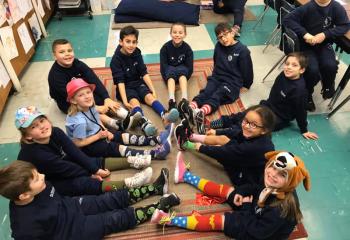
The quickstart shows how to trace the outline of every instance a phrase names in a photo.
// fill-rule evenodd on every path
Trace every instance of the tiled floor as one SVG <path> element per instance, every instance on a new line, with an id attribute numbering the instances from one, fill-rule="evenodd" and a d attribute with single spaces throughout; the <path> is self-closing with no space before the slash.
<path id="1" fill-rule="evenodd" d="M 309 234 L 309 239 L 349 239 L 350 230 L 346 227 L 350 221 L 349 210 L 350 184 L 350 162 L 347 157 L 350 150 L 349 144 L 350 134 L 350 104 L 345 105 L 339 113 L 329 120 L 324 119 L 328 101 L 324 101 L 319 93 L 321 89 L 317 86 L 314 99 L 317 106 L 317 112 L 309 117 L 311 131 L 317 132 L 320 136 L 319 141 L 308 141 L 302 138 L 295 126 L 277 133 L 273 137 L 277 149 L 286 149 L 296 153 L 304 159 L 311 173 L 312 179 L 312 190 L 309 194 L 300 188 L 299 194 L 304 215 L 304 223 Z M 52 18 L 47 28 L 49 35 L 46 39 L 42 39 L 36 49 L 36 53 L 21 80 L 23 91 L 10 97 L 0 120 L 0 165 L 4 165 L 16 158 L 19 147 L 18 143 L 19 135 L 13 124 L 15 109 L 21 106 L 35 105 L 48 114 L 56 126 L 63 126 L 64 116 L 60 113 L 48 94 L 47 75 L 53 60 L 51 53 L 51 42 L 57 38 L 68 38 L 73 44 L 76 56 L 84 61 L 91 67 L 109 66 L 109 62 L 118 41 L 118 31 L 110 29 L 111 14 L 108 13 L 96 16 L 91 22 L 87 17 L 65 17 L 62 22 Z M 271 47 L 262 55 L 264 41 L 271 32 L 275 24 L 275 14 L 270 10 L 262 23 L 254 32 L 252 28 L 256 21 L 244 22 L 242 36 L 240 40 L 247 45 L 251 51 L 254 67 L 255 78 L 254 83 L 250 91 L 241 96 L 245 107 L 254 104 L 267 96 L 274 80 L 279 71 L 274 71 L 264 84 L 260 82 L 270 67 L 283 55 L 276 47 Z M 211 58 L 216 40 L 213 31 L 215 24 L 208 24 L 197 27 L 189 27 L 186 41 L 192 46 L 196 59 L 205 58 Z M 140 29 L 139 46 L 143 53 L 146 63 L 159 62 L 159 50 L 162 44 L 169 39 L 169 29 Z M 10 235 L 6 201 L 1 198 L 0 217 L 0 239 L 8 239 Z M 262 10 L 262 6 L 252 1 L 248 0 L 249 9 L 257 16 Z M 339 81 L 347 66 L 341 62 L 337 79 Z M 350 91 L 346 90 L 338 101 L 340 101 L 348 95 Z M 343 62 L 350 63 L 350 57 L 344 56 Z"/>

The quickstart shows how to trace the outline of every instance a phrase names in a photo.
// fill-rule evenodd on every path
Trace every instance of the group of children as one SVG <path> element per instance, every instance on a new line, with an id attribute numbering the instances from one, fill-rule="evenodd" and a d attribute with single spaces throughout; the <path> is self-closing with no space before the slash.
<path id="1" fill-rule="evenodd" d="M 216 111 L 220 105 L 234 102 L 242 92 L 248 91 L 253 82 L 253 65 L 248 48 L 235 38 L 241 23 L 239 19 L 234 29 L 227 22 L 216 25 L 215 32 L 218 41 L 214 51 L 214 68 L 205 88 L 190 102 L 188 98 L 187 83 L 193 72 L 193 50 L 184 40 L 186 36 L 186 25 L 174 22 L 170 30 L 171 40 L 163 45 L 160 51 L 160 72 L 168 87 L 169 105 L 167 110 L 157 99 L 157 94 L 137 44 L 139 31 L 132 26 L 124 27 L 120 32 L 119 44 L 110 63 L 114 81 L 121 104 L 111 98 L 99 79 L 87 65 L 75 58 L 71 43 L 64 39 L 55 40 L 52 47 L 55 60 L 48 77 L 50 94 L 62 112 L 66 113 L 66 132 L 52 125 L 48 117 L 33 106 L 17 109 L 15 124 L 21 135 L 21 150 L 16 161 L 0 170 L 0 194 L 10 200 L 10 215 L 12 235 L 15 239 L 39 238 L 46 239 L 99 239 L 108 234 L 129 229 L 149 219 L 154 223 L 171 225 L 198 231 L 224 231 L 227 236 L 239 239 L 286 239 L 302 217 L 295 189 L 302 180 L 306 190 L 310 189 L 309 174 L 300 158 L 288 152 L 275 151 L 270 134 L 287 126 L 295 118 L 303 136 L 308 139 L 318 139 L 317 135 L 307 129 L 307 110 L 311 92 L 302 76 L 308 68 L 306 57 L 301 53 L 292 53 L 287 56 L 283 70 L 276 80 L 267 99 L 241 113 L 222 117 L 206 125 L 205 116 Z M 182 119 L 173 132 L 179 149 L 174 172 L 174 182 L 191 184 L 208 195 L 223 198 L 235 210 L 224 214 L 179 216 L 167 212 L 172 207 L 180 204 L 180 198 L 174 193 L 168 194 L 169 169 L 163 168 L 158 178 L 152 182 L 151 159 L 164 160 L 170 151 L 173 123 L 177 122 L 179 115 Z M 219 184 L 193 174 L 183 159 L 182 150 L 193 150 L 214 158 L 221 164 L 234 185 Z M 311 45 L 322 43 L 326 37 L 338 36 L 344 29 L 328 30 L 321 36 L 314 32 L 296 26 L 296 17 L 307 14 L 302 9 L 285 22 L 293 22 L 290 27 L 305 38 Z M 157 128 L 144 114 L 140 103 L 150 105 L 162 119 L 165 129 L 157 135 Z M 131 167 L 143 170 L 131 177 L 118 181 L 104 180 L 113 171 Z M 152 195 L 161 195 L 159 202 L 143 207 L 134 208 L 128 206 Z M 324 98 L 329 98 L 332 86 L 328 78 L 324 87 Z M 177 105 L 175 98 L 175 84 L 179 85 L 183 96 Z M 138 135 L 127 132 L 139 126 L 145 135 Z M 151 146 L 150 149 L 134 149 L 128 145 Z M 217 1 L 218 7 L 229 6 L 230 1 Z M 320 0 L 310 3 L 312 9 L 318 8 Z M 198 134 L 193 132 L 191 124 L 196 125 Z"/>

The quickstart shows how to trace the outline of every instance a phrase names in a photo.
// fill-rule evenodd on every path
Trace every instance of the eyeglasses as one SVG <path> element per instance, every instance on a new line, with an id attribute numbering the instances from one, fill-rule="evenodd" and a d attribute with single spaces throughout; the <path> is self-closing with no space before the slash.
<path id="1" fill-rule="evenodd" d="M 232 31 L 227 31 L 225 32 L 224 32 L 221 34 L 217 36 L 217 40 L 223 40 L 223 38 L 226 38 L 227 39 L 229 35 Z"/>
<path id="2" fill-rule="evenodd" d="M 260 126 L 254 123 L 255 122 L 249 122 L 245 117 L 242 121 L 242 125 L 246 126 L 251 129 L 262 128 L 264 127 L 262 126 Z"/>

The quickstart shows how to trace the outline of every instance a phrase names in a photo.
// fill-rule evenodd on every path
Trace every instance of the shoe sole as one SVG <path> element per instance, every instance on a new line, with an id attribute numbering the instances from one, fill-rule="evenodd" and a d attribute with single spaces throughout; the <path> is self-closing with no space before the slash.
<path id="1" fill-rule="evenodd" d="M 166 170 L 162 169 L 161 171 L 164 176 L 165 182 L 163 188 L 163 195 L 168 193 L 169 179 L 169 170 Z"/>
<path id="2" fill-rule="evenodd" d="M 178 179 L 179 173 L 179 169 L 178 164 L 180 160 L 181 154 L 183 153 L 179 152 L 178 152 L 176 160 L 176 162 L 174 174 L 174 182 L 175 184 L 179 183 L 179 177 Z"/>
<path id="3" fill-rule="evenodd" d="M 185 149 L 180 146 L 178 139 L 178 137 L 176 135 L 176 130 L 179 126 L 183 126 L 181 123 L 175 127 L 174 130 L 174 134 L 173 132 L 174 136 L 174 137 L 176 141 L 176 143 L 178 150 L 183 151 L 185 151 Z"/>
<path id="4" fill-rule="evenodd" d="M 170 122 L 173 123 L 175 123 L 178 119 L 179 117 L 179 113 L 177 109 L 174 108 L 170 110 L 166 119 Z"/>
<path id="5" fill-rule="evenodd" d="M 128 129 L 133 129 L 137 127 L 139 125 L 142 118 L 142 114 L 139 112 L 134 113 L 131 117 L 133 118 L 133 121 L 130 121 L 131 123 Z"/>

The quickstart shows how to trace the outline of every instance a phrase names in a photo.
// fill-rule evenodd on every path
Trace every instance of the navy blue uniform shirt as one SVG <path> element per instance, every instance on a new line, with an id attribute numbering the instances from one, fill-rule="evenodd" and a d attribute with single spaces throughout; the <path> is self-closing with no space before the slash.
<path id="1" fill-rule="evenodd" d="M 143 76 L 147 74 L 147 69 L 142 57 L 140 48 L 136 48 L 134 52 L 130 56 L 126 55 L 121 52 L 121 47 L 122 46 L 118 45 L 117 49 L 116 49 L 111 61 L 110 65 L 114 82 L 117 86 L 120 83 L 124 83 L 126 87 L 133 87 L 131 88 L 137 87 L 144 83 Z"/>

